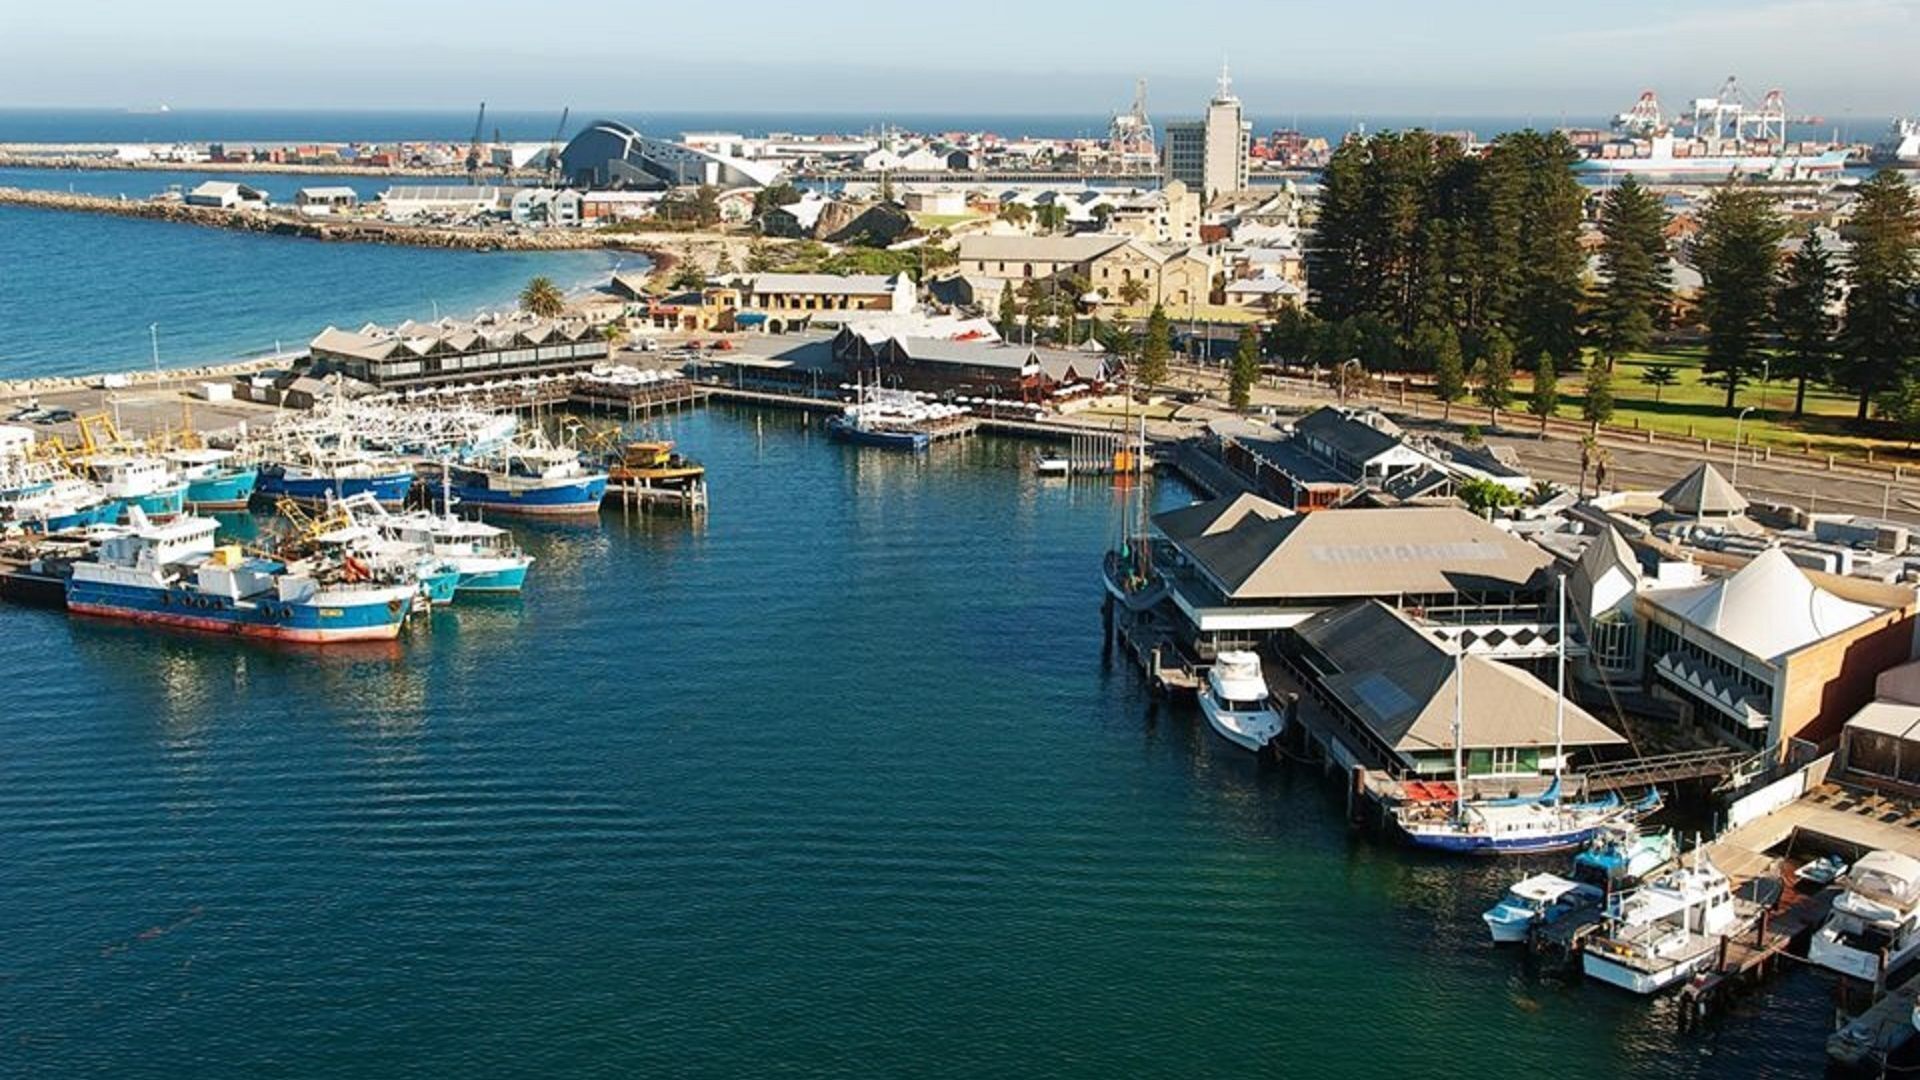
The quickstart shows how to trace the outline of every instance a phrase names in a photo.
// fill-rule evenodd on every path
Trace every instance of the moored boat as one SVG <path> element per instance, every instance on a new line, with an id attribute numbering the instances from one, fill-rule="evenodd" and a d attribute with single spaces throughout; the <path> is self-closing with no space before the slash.
<path id="1" fill-rule="evenodd" d="M 168 451 L 166 459 L 175 466 L 186 483 L 185 503 L 187 508 L 197 512 L 247 509 L 256 488 L 260 471 L 256 466 L 240 463 L 234 451 L 209 448 L 190 448 Z"/>
<path id="2" fill-rule="evenodd" d="M 150 519 L 169 517 L 184 511 L 187 485 L 169 466 L 165 460 L 144 454 L 115 453 L 95 455 L 84 460 L 85 469 L 107 497 L 119 501 L 126 515 L 136 508 Z"/>
<path id="3" fill-rule="evenodd" d="M 1510 887 L 1499 902 L 1482 915 L 1495 944 L 1522 942 L 1535 925 L 1550 925 L 1583 908 L 1591 910 L 1603 901 L 1603 893 L 1594 886 L 1570 880 L 1551 874 L 1538 874 L 1523 879 Z"/>
<path id="4" fill-rule="evenodd" d="M 535 444 L 507 446 L 463 464 L 451 464 L 446 484 L 455 505 L 463 505 L 482 512 L 555 516 L 591 514 L 597 512 L 608 487 L 608 473 L 583 464 L 577 451 L 569 448 Z"/>
<path id="5" fill-rule="evenodd" d="M 1896 851 L 1877 850 L 1859 858 L 1838 882 L 1844 891 L 1834 900 L 1830 916 L 1810 941 L 1807 955 L 1809 962 L 1869 983 L 1895 970 L 1920 953 L 1920 861 Z"/>
<path id="6" fill-rule="evenodd" d="M 94 556 L 74 562 L 66 587 L 67 609 L 79 614 L 266 639 L 317 644 L 395 638 L 419 585 L 414 581 L 380 582 L 356 574 L 350 566 L 307 559 L 296 565 L 243 554 L 237 546 L 216 546 L 217 521 L 185 515 L 157 524 L 134 507 L 127 532 L 104 541 Z"/>
<path id="7" fill-rule="evenodd" d="M 1229 741 L 1250 751 L 1259 752 L 1284 732 L 1284 720 L 1275 708 L 1256 653 L 1244 651 L 1227 651 L 1219 654 L 1202 684 L 1198 696 L 1201 709 L 1215 731 Z"/>
<path id="8" fill-rule="evenodd" d="M 1574 859 L 1574 877 L 1610 890 L 1634 884 L 1672 861 L 1678 855 L 1678 840 L 1671 830 L 1642 831 L 1631 821 L 1623 820 L 1608 824 Z"/>
<path id="9" fill-rule="evenodd" d="M 324 506 L 330 501 L 368 493 L 383 505 L 394 509 L 403 504 L 414 482 L 414 471 L 400 460 L 344 448 L 324 449 L 307 448 L 278 454 L 259 467 L 256 492 L 270 498 L 288 498 L 305 505 Z"/>
<path id="10" fill-rule="evenodd" d="M 1651 994 L 1676 984 L 1705 969 L 1713 961 L 1722 938 L 1737 933 L 1757 915 L 1734 896 L 1728 877 L 1698 852 L 1690 864 L 1665 872 L 1640 888 L 1617 893 L 1607 906 L 1602 930 L 1587 941 L 1582 952 L 1582 968 L 1589 977 L 1641 994 Z"/>

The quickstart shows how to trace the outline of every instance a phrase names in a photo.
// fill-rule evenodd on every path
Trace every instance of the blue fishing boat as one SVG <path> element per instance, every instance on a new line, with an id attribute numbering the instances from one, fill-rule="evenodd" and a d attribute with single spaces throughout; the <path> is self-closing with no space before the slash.
<path id="1" fill-rule="evenodd" d="M 604 470 L 587 466 L 574 449 L 536 444 L 507 445 L 463 464 L 448 465 L 448 475 L 442 486 L 443 510 L 449 495 L 453 503 L 488 513 L 555 516 L 596 514 L 605 495 L 609 478 Z"/>
<path id="2" fill-rule="evenodd" d="M 414 579 L 381 580 L 348 564 L 306 559 L 297 564 L 244 555 L 237 546 L 216 546 L 217 521 L 184 515 L 167 522 L 154 523 L 136 507 L 130 511 L 130 529 L 103 541 L 95 555 L 75 562 L 66 584 L 67 609 L 77 614 L 292 642 L 317 643 L 391 639 L 395 638 L 420 586 Z"/>
<path id="3" fill-rule="evenodd" d="M 185 502 L 188 509 L 198 512 L 247 509 L 256 488 L 259 472 L 256 466 L 239 463 L 233 451 L 208 448 L 191 448 L 171 451 L 166 456 L 187 483 Z"/>
<path id="4" fill-rule="evenodd" d="M 403 504 L 414 482 L 413 470 L 402 461 L 347 449 L 310 449 L 281 454 L 259 467 L 256 491 L 263 496 L 288 499 L 311 506 L 324 506 L 329 501 L 367 493 L 383 505 L 395 509 Z"/>
<path id="5" fill-rule="evenodd" d="M 1495 944 L 1523 942 L 1535 925 L 1550 925 L 1581 910 L 1596 910 L 1604 900 L 1603 892 L 1596 887 L 1548 874 L 1538 874 L 1524 879 L 1509 888 L 1500 901 L 1482 915 Z"/>
<path id="6" fill-rule="evenodd" d="M 437 513 L 421 510 L 399 515 L 384 514 L 370 518 L 371 523 L 386 536 L 423 547 L 437 557 L 450 562 L 458 572 L 458 593 L 520 593 L 534 557 L 521 551 L 508 531 L 479 521 L 462 518 L 449 512 Z"/>
<path id="7" fill-rule="evenodd" d="M 150 518 L 170 517 L 184 511 L 187 485 L 163 459 L 143 454 L 114 453 L 93 455 L 84 462 L 86 470 L 108 498 L 119 500 L 126 515 L 136 508 Z"/>
<path id="8" fill-rule="evenodd" d="M 1678 854 L 1678 838 L 1669 830 L 1643 832 L 1630 820 L 1622 820 L 1606 827 L 1574 858 L 1574 877 L 1611 889 L 1636 883 L 1674 860 Z"/>

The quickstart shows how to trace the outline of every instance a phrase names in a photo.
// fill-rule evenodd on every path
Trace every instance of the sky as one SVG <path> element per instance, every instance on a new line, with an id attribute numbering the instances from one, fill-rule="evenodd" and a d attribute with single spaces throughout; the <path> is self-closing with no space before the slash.
<path id="1" fill-rule="evenodd" d="M 495 108 L 744 112 L 1108 114 L 1129 104 L 1135 78 L 1147 78 L 1152 115 L 1198 113 L 1224 60 L 1254 116 L 1374 114 L 1556 118 L 1604 116 L 1627 108 L 1642 89 L 1655 89 L 1671 109 L 1737 75 L 1751 97 L 1783 87 L 1791 112 L 1839 118 L 1920 113 L 1920 64 L 1911 59 L 1920 28 L 1920 0 L 1746 0 L 1739 2 L 1380 0 L 1299 3 L 1256 0 L 1054 0 L 957 4 L 728 0 L 724 3 L 486 0 L 332 0 L 316 8 L 272 3 L 210 9 L 157 0 L 0 0 L 0 107 L 383 109 L 466 109 L 484 98 Z"/>

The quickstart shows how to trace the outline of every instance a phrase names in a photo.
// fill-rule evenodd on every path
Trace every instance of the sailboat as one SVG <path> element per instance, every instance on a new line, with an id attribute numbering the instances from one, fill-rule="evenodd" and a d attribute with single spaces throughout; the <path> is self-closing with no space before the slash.
<path id="1" fill-rule="evenodd" d="M 1565 652 L 1565 594 L 1563 577 L 1559 595 L 1555 733 L 1554 781 L 1540 796 L 1506 799 L 1468 800 L 1465 779 L 1463 669 L 1464 649 L 1455 648 L 1453 677 L 1455 696 L 1452 737 L 1454 745 L 1454 801 L 1451 813 L 1437 811 L 1432 803 L 1407 803 L 1396 809 L 1396 823 L 1413 846 L 1451 852 L 1473 854 L 1525 854 L 1564 851 L 1585 845 L 1609 825 L 1633 813 L 1615 793 L 1589 802 L 1567 802 L 1560 793 L 1564 761 Z"/>

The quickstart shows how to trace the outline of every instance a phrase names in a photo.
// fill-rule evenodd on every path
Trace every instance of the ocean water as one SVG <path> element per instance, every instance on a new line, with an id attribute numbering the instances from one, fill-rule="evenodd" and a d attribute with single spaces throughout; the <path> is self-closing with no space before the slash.
<path id="1" fill-rule="evenodd" d="M 0 142 L 199 142 L 219 140 L 265 142 L 434 140 L 463 143 L 472 136 L 474 113 L 467 111 L 432 110 L 351 111 L 335 110 L 174 110 L 163 114 L 94 109 L 0 109 Z M 641 104 L 573 110 L 565 133 L 568 137 L 596 117 L 623 121 L 650 135 L 672 137 L 687 131 L 730 131 L 753 135 L 781 132 L 802 134 L 876 132 L 886 125 L 913 131 L 991 131 L 1009 137 L 1105 137 L 1111 116 L 1091 113 L 889 112 L 879 108 L 863 112 L 702 112 L 650 110 Z M 1446 131 L 1469 130 L 1484 138 L 1520 128 L 1605 127 L 1609 116 L 1559 113 L 1468 116 L 1413 112 L 1356 112 L 1333 114 L 1262 112 L 1251 102 L 1249 118 L 1257 135 L 1286 127 L 1335 140 L 1356 129 L 1374 131 L 1418 127 Z M 544 143 L 553 137 L 559 113 L 489 109 L 483 134 L 490 139 L 497 128 L 503 140 Z M 1889 119 L 1847 114 L 1813 125 L 1795 125 L 1792 138 L 1878 139 L 1886 130 Z M 1157 103 L 1150 112 L 1155 121 L 1199 114 L 1203 101 Z M 1620 102 L 1622 109 L 1631 104 L 1630 94 Z"/>
<path id="2" fill-rule="evenodd" d="M 519 289 L 534 275 L 547 275 L 570 290 L 603 285 L 615 266 L 645 264 L 642 255 L 616 252 L 467 252 L 380 245 L 350 245 L 244 233 L 174 223 L 0 206 L 0 379 L 148 368 L 153 363 L 150 325 L 158 324 L 160 363 L 178 367 L 301 346 L 328 325 L 349 326 L 513 307 Z M 112 173 L 112 182 L 156 183 L 151 174 Z"/>
<path id="3" fill-rule="evenodd" d="M 1102 652 L 1097 563 L 1118 530 L 1125 490 L 1035 479 L 1028 444 L 984 437 L 915 459 L 830 444 L 796 415 L 718 409 L 685 414 L 660 428 L 710 465 L 714 504 L 704 523 L 660 515 L 516 529 L 540 561 L 523 600 L 442 611 L 394 647 L 301 652 L 0 608 L 0 943 L 0 1073 L 22 1077 L 843 1076 L 1785 1077 L 1818 1074 L 1827 1010 L 1824 980 L 1793 970 L 1704 1036 L 1678 1037 L 1671 999 L 1647 1003 L 1587 982 L 1546 980 L 1486 945 L 1478 914 L 1525 864 L 1423 859 L 1344 827 L 1338 785 L 1299 764 L 1264 766 L 1214 737 L 1192 708 L 1153 701 L 1127 664 Z M 1150 493 L 1163 508 L 1190 496 L 1169 480 Z"/>

